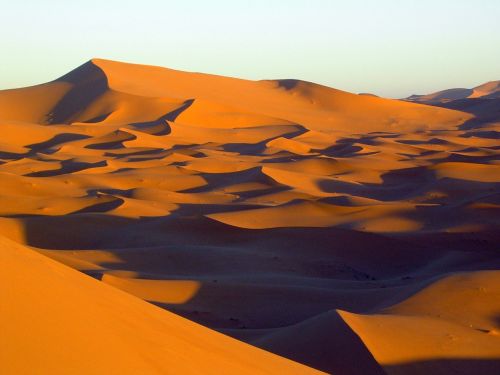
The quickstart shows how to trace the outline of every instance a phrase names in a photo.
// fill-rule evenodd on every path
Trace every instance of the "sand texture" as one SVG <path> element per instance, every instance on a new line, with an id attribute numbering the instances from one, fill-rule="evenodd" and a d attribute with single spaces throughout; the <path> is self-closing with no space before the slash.
<path id="1" fill-rule="evenodd" d="M 311 374 L 324 372 L 341 375 L 471 374 L 494 375 L 500 373 L 500 102 L 498 80 L 470 89 L 459 89 L 396 100 L 354 94 L 299 80 L 253 81 L 95 59 L 56 80 L 39 86 L 0 91 L 0 259 L 4 269 L 0 273 L 0 374 Z"/>

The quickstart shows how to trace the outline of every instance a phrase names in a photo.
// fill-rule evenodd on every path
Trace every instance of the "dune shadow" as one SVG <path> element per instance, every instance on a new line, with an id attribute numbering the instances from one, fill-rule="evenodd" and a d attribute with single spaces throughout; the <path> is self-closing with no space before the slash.
<path id="1" fill-rule="evenodd" d="M 108 163 L 104 160 L 95 163 L 79 162 L 69 159 L 71 160 L 67 160 L 61 161 L 61 168 L 56 170 L 51 170 L 39 171 L 26 174 L 23 176 L 30 177 L 50 177 L 55 176 L 72 173 L 92 168 L 104 167 Z"/>
<path id="2" fill-rule="evenodd" d="M 340 193 L 347 194 L 384 201 L 393 201 L 405 199 L 420 195 L 423 192 L 429 189 L 437 180 L 434 172 L 424 167 L 412 167 L 410 168 L 400 169 L 387 172 L 380 176 L 382 183 L 378 184 L 374 183 L 354 183 L 332 179 L 322 179 L 317 183 L 320 189 L 328 193 Z"/>
<path id="3" fill-rule="evenodd" d="M 6 159 L 10 161 L 18 160 L 24 158 L 29 154 L 27 153 L 16 153 L 4 151 L 0 151 L 0 159 Z M 6 163 L 6 161 L 0 161 L 0 164 L 2 164 Z"/>
<path id="4" fill-rule="evenodd" d="M 26 147 L 31 149 L 33 153 L 44 151 L 48 149 L 52 148 L 61 144 L 91 138 L 90 136 L 81 134 L 69 133 L 62 133 L 56 135 L 50 139 L 46 141 L 38 143 L 27 145 Z"/>
<path id="5" fill-rule="evenodd" d="M 499 131 L 489 130 L 482 130 L 484 131 L 478 130 L 473 130 L 460 135 L 465 138 L 476 137 L 490 139 L 500 139 L 500 133 Z"/>
<path id="6" fill-rule="evenodd" d="M 386 374 L 362 341 L 352 329 L 346 324 L 337 311 L 331 311 L 307 320 L 294 326 L 279 328 L 262 338 L 252 341 L 254 345 L 285 357 L 331 374 L 360 375 L 382 375 Z"/>
<path id="7" fill-rule="evenodd" d="M 97 98 L 105 93 L 108 88 L 108 81 L 105 73 L 98 67 L 90 61 L 63 76 L 55 81 L 72 83 L 72 88 L 50 111 L 46 116 L 45 122 L 48 124 L 68 124 L 81 113 Z"/>
<path id="8" fill-rule="evenodd" d="M 81 209 L 73 212 L 69 215 L 75 215 L 85 213 L 96 213 L 107 212 L 117 208 L 123 204 L 125 200 L 118 198 L 116 198 L 109 201 L 95 204 Z"/>
<path id="9" fill-rule="evenodd" d="M 194 103 L 195 99 L 188 99 L 178 108 L 168 113 L 160 119 L 169 121 L 174 122 L 180 114 L 186 110 Z"/>
<path id="10" fill-rule="evenodd" d="M 472 375 L 498 375 L 500 368 L 500 359 L 484 358 L 440 358 L 436 359 L 424 360 L 399 364 L 384 365 L 384 368 L 388 374 L 400 375 L 441 374 Z"/>
<path id="11" fill-rule="evenodd" d="M 157 127 L 157 126 L 162 125 L 163 128 L 159 131 L 153 134 L 159 136 L 163 135 L 167 135 L 171 133 L 171 128 L 168 124 L 168 121 L 173 122 L 176 120 L 179 115 L 187 109 L 194 103 L 195 99 L 189 99 L 184 101 L 182 105 L 178 108 L 174 110 L 169 112 L 153 121 L 130 123 L 129 126 L 132 126 L 138 130 L 145 130 Z"/>
<path id="12" fill-rule="evenodd" d="M 458 129 L 463 130 L 471 130 L 480 128 L 486 124 L 494 122 L 500 121 L 500 98 L 488 98 L 480 97 L 478 98 L 471 98 L 459 99 L 444 103 L 428 103 L 431 105 L 466 112 L 474 115 L 475 117 L 466 121 L 462 124 L 458 126 Z"/>
<path id="13" fill-rule="evenodd" d="M 108 151 L 104 153 L 105 158 L 106 157 L 111 157 L 117 159 L 123 159 L 133 157 L 148 156 L 155 157 L 159 154 L 163 155 L 164 158 L 164 156 L 165 150 L 156 148 L 151 149 L 135 151 L 131 150 L 130 152 L 122 153 L 124 152 L 118 153 L 113 153 L 112 151 Z"/>
<path id="14" fill-rule="evenodd" d="M 288 91 L 289 90 L 291 90 L 297 87 L 300 82 L 299 80 L 295 79 L 281 79 L 274 81 L 278 83 L 278 87 L 283 88 Z"/>
<path id="15" fill-rule="evenodd" d="M 267 148 L 267 143 L 279 138 L 292 139 L 305 133 L 309 130 L 301 126 L 301 129 L 271 137 L 255 143 L 231 143 L 229 142 L 221 145 L 221 147 L 224 151 L 235 152 L 241 155 L 262 155 Z M 288 151 L 287 151 L 288 153 L 296 155 Z"/>

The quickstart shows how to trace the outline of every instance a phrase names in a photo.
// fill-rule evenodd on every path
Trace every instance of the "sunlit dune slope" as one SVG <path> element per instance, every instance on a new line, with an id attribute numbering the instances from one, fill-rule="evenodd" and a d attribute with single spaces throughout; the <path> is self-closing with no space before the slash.
<path id="1" fill-rule="evenodd" d="M 217 122 L 217 127 L 228 127 L 221 124 L 230 122 L 232 127 L 296 123 L 303 125 L 309 129 L 329 132 L 351 129 L 353 125 L 360 131 L 402 131 L 450 126 L 458 124 L 469 118 L 467 114 L 441 109 L 421 106 L 374 97 L 352 94 L 311 83 L 295 80 L 261 81 L 250 81 L 198 73 L 189 73 L 157 67 L 120 63 L 106 60 L 94 59 L 50 84 L 3 92 L 0 107 L 3 119 L 8 120 L 57 123 L 106 121 L 115 123 L 125 117 L 130 121 L 153 121 L 164 115 L 171 119 L 179 115 L 179 122 L 193 125 L 212 126 Z M 27 102 L 37 102 L 26 107 Z"/>
<path id="2" fill-rule="evenodd" d="M 133 374 L 297 374 L 314 374 L 319 372 L 234 340 L 146 303 L 125 293 L 92 279 L 2 237 L 0 241 L 0 258 L 4 269 L 1 274 L 2 303 L 0 309 L 0 318 L 2 322 L 2 348 L 0 352 L 0 371 L 5 374 L 102 374 L 106 373 Z"/>
<path id="3" fill-rule="evenodd" d="M 384 367 L 389 374 L 427 373 L 458 374 L 480 373 L 485 375 L 498 373 L 500 361 L 500 351 L 498 321 L 500 306 L 500 271 L 481 271 L 448 276 L 419 291 L 414 295 L 400 303 L 382 310 L 378 314 L 368 315 L 358 315 L 341 312 L 343 319 L 360 337 L 374 356 Z"/>

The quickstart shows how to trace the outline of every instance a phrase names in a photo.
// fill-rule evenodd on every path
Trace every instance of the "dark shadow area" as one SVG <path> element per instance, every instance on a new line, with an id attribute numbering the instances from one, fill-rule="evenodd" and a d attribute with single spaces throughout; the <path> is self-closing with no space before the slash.
<path id="1" fill-rule="evenodd" d="M 466 99 L 462 99 L 451 101 L 451 102 L 435 104 L 437 106 L 461 111 L 473 114 L 476 117 L 459 126 L 459 129 L 464 130 L 469 130 L 479 128 L 487 123 L 500 121 L 500 98 L 468 98 Z"/>
<path id="2" fill-rule="evenodd" d="M 122 205 L 124 201 L 123 199 L 116 198 L 109 201 L 95 204 L 81 209 L 70 214 L 72 215 L 86 213 L 93 213 L 106 212 L 117 208 Z"/>
<path id="3" fill-rule="evenodd" d="M 103 94 L 108 90 L 108 82 L 105 73 L 91 61 L 90 61 L 56 80 L 56 82 L 66 82 L 73 85 L 72 89 L 66 94 L 46 116 L 46 124 L 68 124 L 81 113 L 97 98 Z"/>
<path id="4" fill-rule="evenodd" d="M 344 321 L 336 311 L 331 311 L 307 320 L 296 325 L 273 330 L 262 338 L 252 341 L 253 345 L 331 374 L 358 375 L 382 375 L 386 374 L 358 336 Z"/>
<path id="5" fill-rule="evenodd" d="M 301 126 L 300 127 L 302 128 L 295 131 L 278 135 L 261 141 L 256 143 L 225 143 L 220 146 L 224 151 L 235 152 L 241 155 L 252 155 L 254 156 L 261 155 L 267 148 L 266 144 L 270 142 L 275 139 L 281 138 L 292 139 L 305 133 L 309 130 Z M 297 155 L 289 151 L 286 152 L 290 154 Z"/>
<path id="6" fill-rule="evenodd" d="M 171 133 L 171 128 L 167 120 L 164 118 L 168 115 L 162 116 L 156 120 L 151 121 L 147 122 L 134 123 L 128 124 L 135 130 L 140 131 L 150 135 L 161 136 L 167 135 Z"/>
<path id="7" fill-rule="evenodd" d="M 389 374 L 420 375 L 443 375 L 447 374 L 460 375 L 498 375 L 500 372 L 500 359 L 478 358 L 445 358 L 443 359 L 438 359 L 419 361 L 393 365 L 385 365 L 384 367 Z"/>
<path id="8" fill-rule="evenodd" d="M 466 138 L 475 137 L 491 139 L 500 139 L 500 132 L 491 130 L 492 131 L 485 131 L 478 130 L 474 131 L 470 131 L 462 135 L 462 137 Z"/>
<path id="9" fill-rule="evenodd" d="M 296 79 L 281 79 L 274 81 L 278 83 L 278 87 L 283 88 L 286 90 L 291 90 L 295 88 L 301 81 Z"/>
<path id="10" fill-rule="evenodd" d="M 31 149 L 32 152 L 42 152 L 59 145 L 70 142 L 75 141 L 91 138 L 90 136 L 86 135 L 71 133 L 61 133 L 63 134 L 58 134 L 46 141 L 34 144 L 27 145 L 26 147 Z"/>
<path id="11" fill-rule="evenodd" d="M 0 159 L 6 159 L 10 161 L 21 159 L 27 156 L 27 153 L 15 153 L 3 151 L 0 151 Z"/>
<path id="12" fill-rule="evenodd" d="M 203 173 L 199 175 L 207 181 L 207 185 L 184 190 L 181 192 L 190 193 L 198 193 L 207 192 L 235 184 L 240 184 L 249 182 L 256 183 L 260 183 L 267 186 L 270 188 L 279 187 L 280 189 L 285 188 L 289 188 L 288 186 L 280 184 L 262 172 L 262 167 L 255 167 L 236 172 L 218 173 Z"/>
<path id="13" fill-rule="evenodd" d="M 353 183 L 332 179 L 321 179 L 318 184 L 320 189 L 329 193 L 337 193 L 348 194 L 385 201 L 392 201 L 406 199 L 420 195 L 431 187 L 434 187 L 437 181 L 433 171 L 423 167 L 414 167 L 387 172 L 381 176 L 382 184 L 365 183 L 363 184 Z"/>
<path id="14" fill-rule="evenodd" d="M 109 151 L 104 153 L 104 157 L 111 157 L 116 159 L 120 159 L 127 158 L 135 156 L 147 156 L 149 155 L 154 156 L 160 153 L 164 153 L 165 151 L 161 149 L 154 148 L 154 149 L 143 150 L 137 151 L 132 151 L 125 153 L 115 153 L 111 151 Z"/>
<path id="15" fill-rule="evenodd" d="M 178 108 L 172 111 L 171 111 L 155 120 L 143 122 L 133 123 L 128 124 L 138 130 L 158 129 L 156 128 L 160 125 L 163 128 L 159 131 L 150 134 L 159 136 L 163 135 L 167 135 L 171 133 L 171 128 L 167 121 L 174 122 L 179 115 L 187 109 L 194 103 L 194 99 L 188 99 Z"/>
<path id="16" fill-rule="evenodd" d="M 135 136 L 132 135 L 127 133 L 120 137 L 120 139 L 108 142 L 103 142 L 85 145 L 87 146 L 84 147 L 90 149 L 95 150 L 108 150 L 119 149 L 124 148 L 123 142 L 135 139 Z"/>
<path id="17" fill-rule="evenodd" d="M 166 114 L 161 120 L 165 120 L 173 122 L 176 120 L 179 115 L 187 109 L 194 103 L 195 99 L 189 99 L 184 102 L 182 106 L 177 109 Z"/>
<path id="18" fill-rule="evenodd" d="M 486 156 L 481 156 L 465 155 L 458 153 L 452 152 L 446 157 L 433 160 L 436 162 L 459 162 L 468 163 L 485 164 L 489 164 L 493 161 L 498 160 L 498 155 L 493 154 Z M 457 152 L 474 152 L 471 150 L 461 150 Z"/>
<path id="19" fill-rule="evenodd" d="M 433 145 L 442 145 L 449 144 L 449 142 L 445 140 L 438 138 L 432 138 L 428 140 L 398 140 L 396 141 L 403 144 L 414 145 L 424 145 L 428 144 Z"/>
<path id="20" fill-rule="evenodd" d="M 363 149 L 361 145 L 376 146 L 380 144 L 379 138 L 397 138 L 400 134 L 388 133 L 374 132 L 367 135 L 363 135 L 358 138 L 344 138 L 340 139 L 334 144 L 324 149 L 313 149 L 312 151 L 331 157 L 343 157 L 364 156 L 377 154 L 380 151 L 373 151 L 360 153 Z"/>
<path id="21" fill-rule="evenodd" d="M 337 144 L 322 150 L 316 149 L 311 150 L 314 152 L 321 152 L 321 154 L 331 157 L 349 157 L 357 155 L 359 151 L 362 151 L 362 147 L 349 144 Z"/>
<path id="22" fill-rule="evenodd" d="M 107 165 L 105 160 L 94 163 L 78 162 L 71 160 L 65 160 L 61 162 L 61 168 L 56 170 L 48 170 L 29 173 L 24 175 L 27 177 L 48 177 L 61 175 L 75 172 L 91 168 L 103 167 Z"/>

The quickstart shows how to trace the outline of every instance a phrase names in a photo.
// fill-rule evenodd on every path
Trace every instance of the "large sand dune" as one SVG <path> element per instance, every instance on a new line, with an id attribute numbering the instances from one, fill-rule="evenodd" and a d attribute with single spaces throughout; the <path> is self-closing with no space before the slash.
<path id="1" fill-rule="evenodd" d="M 497 374 L 500 367 L 500 209 L 500 174 L 497 109 L 492 85 L 480 87 L 467 97 L 429 105 L 353 94 L 298 80 L 252 81 L 95 59 L 54 81 L 34 87 L 0 91 L 0 249 L 3 302 L 0 311 L 3 327 L 0 372 L 13 374 L 94 373 L 229 373 L 314 373 L 314 369 L 335 374 Z M 221 333 L 269 351 L 257 349 Z"/>

